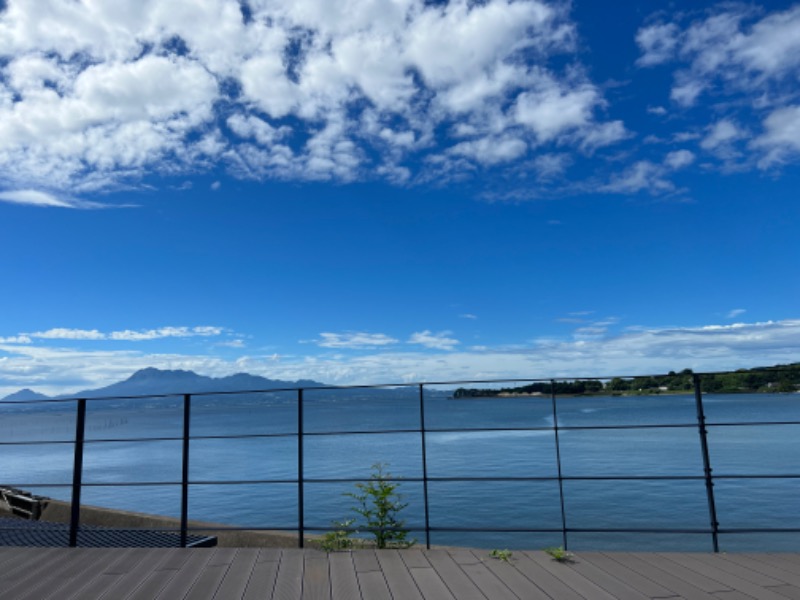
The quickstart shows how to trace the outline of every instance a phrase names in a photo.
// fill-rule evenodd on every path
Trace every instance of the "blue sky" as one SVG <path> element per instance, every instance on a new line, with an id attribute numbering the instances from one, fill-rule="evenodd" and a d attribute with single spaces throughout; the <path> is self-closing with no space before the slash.
<path id="1" fill-rule="evenodd" d="M 214 377 L 244 371 L 280 379 L 310 378 L 338 384 L 482 378 L 606 375 L 746 367 L 800 361 L 800 284 L 797 278 L 800 168 L 800 3 L 620 2 L 459 1 L 181 0 L 98 2 L 0 1 L 0 276 L 0 396 L 26 386 L 51 394 L 108 384 L 146 366 L 191 369 Z"/>

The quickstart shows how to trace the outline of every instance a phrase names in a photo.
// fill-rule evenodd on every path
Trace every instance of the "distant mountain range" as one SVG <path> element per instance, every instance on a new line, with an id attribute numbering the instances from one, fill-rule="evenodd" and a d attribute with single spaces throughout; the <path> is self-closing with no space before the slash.
<path id="1" fill-rule="evenodd" d="M 286 381 L 270 379 L 245 373 L 240 373 L 220 378 L 209 377 L 185 370 L 162 370 L 154 368 L 146 368 L 136 372 L 127 379 L 104 387 L 51 397 L 26 388 L 5 397 L 1 401 L 18 402 L 64 398 L 117 397 L 210 392 L 223 392 L 316 387 L 325 387 L 325 384 L 310 380 Z"/>

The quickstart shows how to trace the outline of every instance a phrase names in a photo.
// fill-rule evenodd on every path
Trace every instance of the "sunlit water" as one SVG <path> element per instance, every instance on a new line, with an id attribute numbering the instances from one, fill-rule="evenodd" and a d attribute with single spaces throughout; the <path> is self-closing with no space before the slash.
<path id="1" fill-rule="evenodd" d="M 571 480 L 575 477 L 702 476 L 703 464 L 693 396 L 558 398 L 559 427 L 618 425 L 689 425 L 693 427 L 558 431 L 567 528 L 579 529 L 708 529 L 710 521 L 705 483 L 702 479 L 623 480 L 617 479 Z M 425 403 L 427 472 L 429 478 L 532 477 L 532 481 L 429 481 L 429 524 L 434 528 L 561 529 L 562 517 L 557 462 L 552 403 L 549 398 L 437 399 Z M 298 470 L 297 405 L 294 393 L 237 403 L 234 396 L 194 400 L 190 432 L 196 436 L 281 434 L 269 438 L 192 439 L 190 459 L 190 518 L 242 527 L 297 528 L 298 519 Z M 131 441 L 141 437 L 180 438 L 183 415 L 178 401 L 152 401 L 136 406 L 92 401 L 88 402 L 83 503 L 174 516 L 180 512 L 181 440 Z M 386 463 L 393 477 L 421 479 L 424 473 L 420 432 L 371 433 L 328 435 L 338 431 L 414 430 L 420 427 L 419 397 L 410 390 L 407 396 L 375 400 L 307 393 L 304 405 L 303 463 L 305 479 L 367 478 L 374 463 Z M 723 423 L 800 420 L 800 394 L 706 396 L 710 454 L 714 475 L 800 475 L 799 425 L 732 427 Z M 721 529 L 800 528 L 800 479 L 717 479 L 714 490 Z M 39 494 L 67 500 L 71 482 L 73 444 L 0 445 L 0 484 L 14 484 Z M 0 441 L 66 441 L 74 436 L 74 405 L 35 409 L 31 406 L 0 411 Z M 709 534 L 569 533 L 570 549 L 710 550 Z M 354 483 L 310 482 L 304 484 L 304 522 L 308 530 L 326 530 L 332 521 L 352 517 Z M 562 545 L 562 533 L 456 532 L 433 531 L 431 543 L 511 548 Z M 721 534 L 722 550 L 800 550 L 800 534 Z M 399 488 L 408 504 L 403 513 L 414 536 L 422 541 L 425 518 L 422 482 L 404 481 Z M 449 431 L 449 429 L 531 428 L 527 431 Z M 99 485 L 123 482 L 159 484 L 118 487 Z"/>

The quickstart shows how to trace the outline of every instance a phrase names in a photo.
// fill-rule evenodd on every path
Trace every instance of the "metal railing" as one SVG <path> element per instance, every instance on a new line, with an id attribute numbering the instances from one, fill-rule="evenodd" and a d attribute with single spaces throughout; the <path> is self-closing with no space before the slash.
<path id="1" fill-rule="evenodd" d="M 186 547 L 189 531 L 211 531 L 211 529 L 189 526 L 190 485 L 287 484 L 296 486 L 297 502 L 297 523 L 265 527 L 229 527 L 212 529 L 216 531 L 276 531 L 297 532 L 297 546 L 304 547 L 307 533 L 326 529 L 308 521 L 305 512 L 305 491 L 308 484 L 365 483 L 368 479 L 343 477 L 313 478 L 306 475 L 304 450 L 306 439 L 315 436 L 385 435 L 402 433 L 419 435 L 422 477 L 398 477 L 389 481 L 420 483 L 422 490 L 425 545 L 430 549 L 432 533 L 449 532 L 543 533 L 560 535 L 564 549 L 569 548 L 569 534 L 700 534 L 710 536 L 713 552 L 720 552 L 719 539 L 720 534 L 800 533 L 800 528 L 721 528 L 718 520 L 714 481 L 729 479 L 800 479 L 800 473 L 714 475 L 708 444 L 708 427 L 800 425 L 797 420 L 710 422 L 706 418 L 702 388 L 702 378 L 716 373 L 691 374 L 696 421 L 689 423 L 621 424 L 562 426 L 559 421 L 557 382 L 610 381 L 612 377 L 598 377 L 559 379 L 516 379 L 456 381 L 354 386 L 334 386 L 175 394 L 34 400 L 25 404 L 75 404 L 75 435 L 71 440 L 46 440 L 0 441 L 0 453 L 4 445 L 71 444 L 74 448 L 71 483 L 9 482 L 5 484 L 17 488 L 71 488 L 71 513 L 69 525 L 69 546 L 76 547 L 81 524 L 81 493 L 85 487 L 166 486 L 180 486 L 180 526 L 174 529 L 158 529 L 180 533 L 180 546 Z M 570 527 L 566 505 L 564 483 L 578 481 L 702 481 L 705 487 L 709 526 L 705 528 Z M 567 431 L 628 430 L 654 430 L 659 429 L 696 429 L 699 437 L 702 467 L 702 475 L 565 475 L 562 469 L 560 433 Z M 518 528 L 511 524 L 507 527 L 465 527 L 437 526 L 431 522 L 429 484 L 443 482 L 558 482 L 560 527 Z M 556 474 L 552 476 L 430 476 L 428 469 L 427 437 L 438 432 L 521 432 L 552 431 L 555 448 Z M 426 388 L 462 385 L 492 385 L 501 383 L 550 383 L 551 427 L 430 428 L 426 422 Z M 412 428 L 353 430 L 307 431 L 305 427 L 305 395 L 309 392 L 356 391 L 397 388 L 416 389 L 418 394 L 419 426 Z M 243 438 L 295 438 L 297 442 L 297 478 L 225 480 L 193 480 L 190 476 L 191 441 L 196 440 L 226 440 Z M 191 435 L 192 400 L 199 397 L 262 394 L 295 394 L 297 407 L 295 431 L 246 434 Z M 132 443 L 150 441 L 181 441 L 181 481 L 120 482 L 84 483 L 84 449 L 87 443 L 121 442 Z M 87 402 L 181 398 L 182 431 L 180 436 L 141 437 L 120 439 L 86 439 L 86 418 Z M 19 402 L 0 402 L 0 408 L 4 405 L 19 405 Z"/>

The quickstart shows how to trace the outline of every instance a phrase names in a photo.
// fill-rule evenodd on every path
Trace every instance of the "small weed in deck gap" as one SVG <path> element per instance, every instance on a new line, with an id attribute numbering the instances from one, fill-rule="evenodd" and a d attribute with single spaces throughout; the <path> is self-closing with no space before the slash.
<path id="1" fill-rule="evenodd" d="M 490 557 L 506 562 L 508 562 L 513 553 L 507 549 L 503 550 L 497 549 L 493 549 L 490 553 Z"/>
<path id="2" fill-rule="evenodd" d="M 551 547 L 543 549 L 553 560 L 564 563 L 572 562 L 574 555 L 570 552 L 566 551 L 563 547 Z"/>

